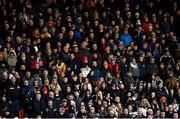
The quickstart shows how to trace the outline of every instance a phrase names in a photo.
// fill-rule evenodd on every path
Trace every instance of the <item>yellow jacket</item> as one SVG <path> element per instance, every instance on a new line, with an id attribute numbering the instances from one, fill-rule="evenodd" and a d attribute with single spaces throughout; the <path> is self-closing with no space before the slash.
<path id="1" fill-rule="evenodd" d="M 66 71 L 67 65 L 66 67 L 65 63 L 62 62 L 59 67 L 58 63 L 56 66 L 56 68 L 59 74 L 65 73 Z"/>

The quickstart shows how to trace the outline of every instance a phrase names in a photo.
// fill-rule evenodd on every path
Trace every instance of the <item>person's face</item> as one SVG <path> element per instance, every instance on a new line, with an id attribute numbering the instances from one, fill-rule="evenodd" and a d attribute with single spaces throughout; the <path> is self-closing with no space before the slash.
<path id="1" fill-rule="evenodd" d="M 34 85 L 35 87 L 38 86 L 38 81 L 34 81 Z"/>
<path id="2" fill-rule="evenodd" d="M 94 37 L 94 33 L 91 32 L 89 36 L 90 36 L 90 39 L 93 39 Z"/>
<path id="3" fill-rule="evenodd" d="M 170 106 L 168 107 L 170 112 L 174 112 L 172 111 L 174 110 L 172 105 L 168 105 Z"/>
<path id="4" fill-rule="evenodd" d="M 104 27 L 101 23 L 99 26 L 99 30 L 103 30 Z"/>
<path id="5" fill-rule="evenodd" d="M 103 101 L 103 106 L 106 108 L 108 105 L 106 101 Z"/>
<path id="6" fill-rule="evenodd" d="M 92 48 L 94 49 L 92 50 L 97 50 L 97 44 L 93 44 Z"/>
<path id="7" fill-rule="evenodd" d="M 77 46 L 73 48 L 75 49 L 73 51 L 76 53 L 80 52 L 79 51 L 79 50 Z"/>
<path id="8" fill-rule="evenodd" d="M 57 84 L 57 82 L 58 84 L 57 79 L 54 78 L 52 81 L 53 84 Z"/>
<path id="9" fill-rule="evenodd" d="M 126 95 L 129 97 L 131 97 L 131 93 L 130 92 Z"/>
<path id="10" fill-rule="evenodd" d="M 49 76 L 48 75 L 48 71 L 46 70 L 44 70 L 43 75 L 45 77 Z"/>
<path id="11" fill-rule="evenodd" d="M 54 93 L 57 94 L 59 94 L 60 91 L 59 88 L 55 88 L 55 89 Z"/>
<path id="12" fill-rule="evenodd" d="M 129 112 L 132 112 L 133 110 L 133 109 L 132 105 L 129 105 L 128 108 Z"/>
<path id="13" fill-rule="evenodd" d="M 63 35 L 66 31 L 66 28 L 64 27 L 63 28 L 62 26 L 61 31 Z"/>
<path id="14" fill-rule="evenodd" d="M 163 83 L 160 83 L 159 86 L 159 88 L 162 88 L 163 87 Z"/>
<path id="15" fill-rule="evenodd" d="M 173 116 L 174 119 L 178 119 L 179 115 L 178 117 L 178 113 L 174 113 Z"/>
<path id="16" fill-rule="evenodd" d="M 62 104 L 63 106 L 67 106 L 67 102 L 65 100 Z"/>
<path id="17" fill-rule="evenodd" d="M 105 88 L 106 87 L 106 83 L 102 83 L 102 88 Z"/>
<path id="18" fill-rule="evenodd" d="M 11 79 L 11 83 L 14 85 L 16 81 L 15 77 L 12 77 Z"/>
<path id="19" fill-rule="evenodd" d="M 116 56 L 120 56 L 121 54 L 118 50 L 116 53 Z"/>
<path id="20" fill-rule="evenodd" d="M 53 102 L 52 101 L 48 101 L 48 106 L 51 107 L 53 106 Z"/>
<path id="21" fill-rule="evenodd" d="M 98 105 L 100 105 L 102 104 L 101 100 L 98 100 L 97 104 L 98 102 Z"/>
<path id="22" fill-rule="evenodd" d="M 139 87 L 139 91 L 140 91 L 144 88 L 143 87 L 141 84 Z"/>
<path id="23" fill-rule="evenodd" d="M 74 54 L 71 54 L 70 57 L 72 59 L 74 59 L 75 55 L 74 57 Z"/>
<path id="24" fill-rule="evenodd" d="M 89 15 L 88 12 L 84 12 L 84 15 L 87 19 Z"/>
<path id="25" fill-rule="evenodd" d="M 97 62 L 95 60 L 93 63 L 93 67 L 97 67 Z"/>
<path id="26" fill-rule="evenodd" d="M 124 84 L 122 82 L 120 85 L 120 89 L 124 89 Z"/>
<path id="27" fill-rule="evenodd" d="M 39 25 L 42 26 L 44 25 L 44 20 L 42 19 L 39 20 Z"/>
<path id="28" fill-rule="evenodd" d="M 120 97 L 118 96 L 115 97 L 115 102 L 119 102 L 118 103 L 120 102 Z"/>
<path id="29" fill-rule="evenodd" d="M 14 78 L 18 78 L 16 79 L 20 78 L 18 71 L 17 73 L 16 71 L 14 75 L 16 77 Z"/>
<path id="30" fill-rule="evenodd" d="M 69 87 L 66 88 L 66 89 L 68 93 L 71 92 L 71 88 Z"/>
<path id="31" fill-rule="evenodd" d="M 54 99 L 54 93 L 53 92 L 49 92 L 49 97 L 52 99 Z"/>
<path id="32" fill-rule="evenodd" d="M 97 20 L 95 21 L 94 22 L 95 27 L 97 27 L 99 23 Z"/>
<path id="33" fill-rule="evenodd" d="M 41 95 L 39 91 L 36 95 L 36 99 L 40 100 L 41 99 Z"/>
<path id="34" fill-rule="evenodd" d="M 63 114 L 65 113 L 63 108 L 61 109 L 60 110 L 59 114 L 61 115 L 65 115 Z"/>
<path id="35" fill-rule="evenodd" d="M 161 118 L 165 118 L 166 115 L 165 112 L 161 112 L 160 116 L 161 114 Z"/>
<path id="36" fill-rule="evenodd" d="M 111 97 L 109 92 L 107 95 L 107 98 L 110 98 Z"/>
<path id="37" fill-rule="evenodd" d="M 79 24 L 82 23 L 82 18 L 80 16 L 77 20 L 77 21 Z"/>
<path id="38" fill-rule="evenodd" d="M 176 70 L 179 71 L 180 69 L 180 65 L 176 65 Z"/>
<path id="39" fill-rule="evenodd" d="M 116 10 L 115 14 L 118 16 L 120 15 L 120 10 Z"/>
<path id="40" fill-rule="evenodd" d="M 132 56 L 134 52 L 132 50 L 127 53 L 131 56 Z"/>
<path id="41" fill-rule="evenodd" d="M 128 115 L 129 112 L 128 109 L 124 109 L 124 114 L 127 115 Z"/>
<path id="42" fill-rule="evenodd" d="M 29 84 L 29 83 L 26 79 L 24 82 L 24 86 L 28 86 Z"/>
<path id="43" fill-rule="evenodd" d="M 31 74 L 28 70 L 26 73 L 26 77 L 28 77 L 28 79 L 31 75 Z"/>
<path id="44" fill-rule="evenodd" d="M 74 36 L 74 32 L 73 31 L 69 31 L 69 33 L 68 33 L 70 38 L 72 38 Z"/>
<path id="45" fill-rule="evenodd" d="M 122 63 L 126 63 L 126 58 L 123 58 L 122 61 Z"/>
<path id="46" fill-rule="evenodd" d="M 79 95 L 79 92 L 76 91 L 75 93 L 75 97 L 79 97 L 80 93 Z"/>
<path id="47" fill-rule="evenodd" d="M 4 102 L 6 101 L 6 97 L 4 95 L 2 98 L 3 103 Z"/>
<path id="48" fill-rule="evenodd" d="M 154 63 L 155 61 L 154 57 L 153 59 L 152 57 L 150 60 L 150 63 Z"/>
<path id="49" fill-rule="evenodd" d="M 96 59 L 98 58 L 98 56 L 95 52 L 95 54 L 93 54 L 93 58 Z M 96 63 L 97 63 L 97 62 L 96 61 Z"/>
<path id="50" fill-rule="evenodd" d="M 165 67 L 164 64 L 160 64 L 160 68 L 163 69 Z"/>
<path id="51" fill-rule="evenodd" d="M 5 30 L 8 30 L 9 28 L 9 24 L 6 23 L 4 26 Z"/>

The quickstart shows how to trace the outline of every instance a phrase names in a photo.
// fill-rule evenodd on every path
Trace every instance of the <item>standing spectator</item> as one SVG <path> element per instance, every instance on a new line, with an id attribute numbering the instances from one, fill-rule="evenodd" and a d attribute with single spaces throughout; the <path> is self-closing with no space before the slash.
<path id="1" fill-rule="evenodd" d="M 156 73 L 156 75 L 159 71 L 159 69 L 156 63 L 155 64 L 155 59 L 152 57 L 151 56 L 149 63 L 147 63 L 147 74 L 149 75 L 153 75 L 151 74 Z"/>
<path id="2" fill-rule="evenodd" d="M 121 40 L 126 48 L 129 44 L 130 44 L 132 40 L 132 36 L 128 33 L 128 29 L 124 29 L 123 35 L 122 33 L 120 36 L 120 42 Z"/>

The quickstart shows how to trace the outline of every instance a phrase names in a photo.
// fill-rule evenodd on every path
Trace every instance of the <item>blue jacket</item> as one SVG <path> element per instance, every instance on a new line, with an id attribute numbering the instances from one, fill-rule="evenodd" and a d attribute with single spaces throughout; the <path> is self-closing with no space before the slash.
<path id="1" fill-rule="evenodd" d="M 30 97 L 34 97 L 35 95 L 34 88 L 31 86 L 23 86 L 20 90 L 20 94 L 23 96 L 27 95 L 28 93 Z"/>
<path id="2" fill-rule="evenodd" d="M 120 41 L 122 41 L 123 42 L 125 47 L 126 47 L 130 44 L 132 40 L 132 36 L 129 34 L 125 35 L 127 34 L 123 34 L 121 35 L 120 36 Z"/>

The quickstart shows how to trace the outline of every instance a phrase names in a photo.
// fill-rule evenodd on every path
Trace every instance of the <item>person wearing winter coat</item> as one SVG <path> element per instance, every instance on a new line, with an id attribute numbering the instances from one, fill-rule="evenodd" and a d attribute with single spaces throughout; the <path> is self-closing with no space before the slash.
<path id="1" fill-rule="evenodd" d="M 158 74 L 159 70 L 159 68 L 157 64 L 155 63 L 155 59 L 152 57 L 151 56 L 149 63 L 147 63 L 147 73 L 149 76 L 153 74 L 154 73 Z"/>
<path id="2" fill-rule="evenodd" d="M 94 78 L 96 81 L 100 78 L 101 74 L 101 72 L 98 67 L 97 61 L 93 61 L 92 64 L 92 68 L 91 72 L 93 72 Z"/>
<path id="3" fill-rule="evenodd" d="M 25 115 L 27 115 L 31 117 L 32 117 L 32 99 L 34 98 L 35 94 L 33 86 L 30 85 L 28 80 L 24 80 L 23 85 L 20 90 L 21 97 L 22 101 L 22 105 L 24 110 Z"/>
<path id="4" fill-rule="evenodd" d="M 111 71 L 108 67 L 108 62 L 105 60 L 103 64 L 102 72 L 102 76 L 106 76 L 108 74 L 106 73 L 111 73 Z"/>
<path id="5" fill-rule="evenodd" d="M 12 115 L 11 115 L 8 101 L 5 95 L 6 94 L 3 94 L 0 100 L 0 108 L 1 106 L 0 111 L 0 118 L 4 118 L 2 117 L 8 118 L 12 118 Z"/>
<path id="6" fill-rule="evenodd" d="M 8 55 L 7 56 L 7 63 L 9 67 L 15 67 L 17 62 L 17 56 L 15 50 L 11 49 Z"/>
<path id="7" fill-rule="evenodd" d="M 173 58 L 168 50 L 166 50 L 164 56 L 163 54 L 160 58 L 160 62 L 163 62 L 166 66 L 169 62 L 171 64 L 175 64 L 175 62 L 174 58 Z"/>
<path id="8" fill-rule="evenodd" d="M 45 103 L 44 99 L 42 98 L 40 92 L 37 92 L 36 95 L 36 97 L 33 101 L 33 117 L 35 118 L 39 115 L 44 116 L 46 106 Z"/>
<path id="9" fill-rule="evenodd" d="M 140 71 L 137 63 L 135 59 L 131 59 L 133 60 L 131 61 L 129 67 L 129 71 L 131 71 L 133 76 L 134 80 L 136 80 L 137 83 L 140 73 Z"/>
<path id="10" fill-rule="evenodd" d="M 81 71 L 84 78 L 86 78 L 90 72 L 91 70 L 91 69 L 88 64 L 85 64 L 85 66 L 79 70 Z"/>
<path id="11" fill-rule="evenodd" d="M 9 78 L 10 82 L 9 80 L 9 85 L 7 86 L 6 91 L 7 99 L 9 100 L 10 104 L 10 109 L 12 116 L 17 117 L 19 116 L 20 102 L 20 86 L 16 78 L 13 76 L 10 80 Z"/>
<path id="12" fill-rule="evenodd" d="M 57 70 L 59 75 L 61 75 L 61 74 L 66 72 L 67 67 L 65 63 L 59 60 L 58 61 L 56 65 L 56 70 Z"/>
<path id="13" fill-rule="evenodd" d="M 174 75 L 172 72 L 168 75 L 170 75 L 170 78 L 167 79 L 165 83 L 165 85 L 166 85 L 168 89 L 173 89 L 176 85 L 176 83 L 178 80 Z"/>
<path id="14" fill-rule="evenodd" d="M 127 61 L 127 60 L 124 56 L 121 60 L 120 67 L 121 72 L 120 73 L 122 80 L 128 71 L 128 66 L 129 68 Z"/>
<path id="15" fill-rule="evenodd" d="M 140 72 L 139 79 L 141 80 L 145 80 L 146 75 L 147 77 L 147 72 L 146 63 L 144 59 L 144 57 L 140 56 L 139 59 L 138 65 Z"/>
<path id="16" fill-rule="evenodd" d="M 53 102 L 52 100 L 48 100 L 47 104 L 48 102 L 47 107 L 45 110 L 45 117 L 48 118 L 55 118 L 57 115 L 57 109 L 54 107 Z"/>
<path id="17" fill-rule="evenodd" d="M 121 40 L 126 48 L 129 44 L 130 44 L 132 40 L 132 36 L 129 34 L 127 29 L 125 29 L 123 34 L 120 35 L 120 42 Z"/>
<path id="18" fill-rule="evenodd" d="M 130 84 L 135 84 L 135 82 L 133 78 L 133 73 L 129 71 L 129 73 L 128 71 L 124 77 L 124 81 L 123 81 L 125 86 L 130 87 Z"/>
<path id="19" fill-rule="evenodd" d="M 108 65 L 109 70 L 113 71 L 112 72 L 112 75 L 118 77 L 119 77 L 120 71 L 119 66 L 116 62 L 114 58 L 113 57 Z"/>

